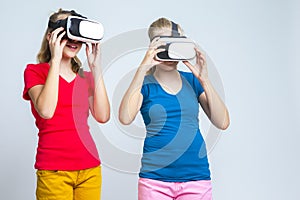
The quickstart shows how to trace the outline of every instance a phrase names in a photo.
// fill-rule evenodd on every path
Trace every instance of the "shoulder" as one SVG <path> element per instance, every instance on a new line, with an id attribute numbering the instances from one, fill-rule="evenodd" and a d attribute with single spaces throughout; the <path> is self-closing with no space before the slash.
<path id="1" fill-rule="evenodd" d="M 183 71 L 178 70 L 178 71 L 182 76 L 187 77 L 193 77 L 194 76 L 193 73 L 189 72 Z"/>
<path id="2" fill-rule="evenodd" d="M 42 85 L 45 84 L 45 83 L 48 73 L 50 67 L 48 63 L 41 63 L 39 64 L 27 64 L 27 65 L 24 71 L 24 82 L 25 84 L 23 93 L 23 97 L 24 99 L 29 100 L 30 98 L 28 94 L 28 90 L 34 86 L 38 85 Z"/>
<path id="3" fill-rule="evenodd" d="M 178 71 L 181 75 L 183 77 L 189 82 L 194 82 L 195 76 L 194 77 L 193 73 L 190 72 Z"/>
<path id="4" fill-rule="evenodd" d="M 30 64 L 32 63 L 26 65 L 26 69 L 42 70 L 49 69 L 49 67 L 50 67 L 48 63 L 44 63 Z"/>
<path id="5" fill-rule="evenodd" d="M 189 84 L 193 88 L 197 95 L 198 97 L 204 90 L 198 79 L 196 78 L 192 72 L 187 72 L 179 71 L 179 72 L 181 75 Z"/>
<path id="6" fill-rule="evenodd" d="M 153 83 L 155 80 L 153 76 L 154 75 L 146 75 L 144 78 L 143 84 L 145 85 L 146 84 Z"/>
<path id="7" fill-rule="evenodd" d="M 141 90 L 141 92 L 144 97 L 148 97 L 150 93 L 151 90 L 155 89 L 155 86 L 156 82 L 154 77 L 152 76 L 154 75 L 146 75 L 144 78 L 143 84 Z"/>
<path id="8" fill-rule="evenodd" d="M 141 87 L 145 87 L 149 88 L 154 86 L 158 84 L 156 80 L 153 75 L 147 75 L 144 77 L 143 86 Z"/>
<path id="9" fill-rule="evenodd" d="M 40 63 L 36 64 L 27 64 L 25 70 L 25 72 L 29 71 L 39 73 L 46 73 L 48 72 L 50 67 L 48 63 Z"/>
<path id="10" fill-rule="evenodd" d="M 83 78 L 81 75 L 81 78 L 87 79 L 91 79 L 93 76 L 91 72 L 89 71 L 83 71 Z"/>

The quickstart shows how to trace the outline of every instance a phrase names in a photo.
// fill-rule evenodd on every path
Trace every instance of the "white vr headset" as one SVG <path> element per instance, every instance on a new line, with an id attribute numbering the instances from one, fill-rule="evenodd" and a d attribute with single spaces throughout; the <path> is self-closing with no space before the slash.
<path id="1" fill-rule="evenodd" d="M 54 29 L 56 29 L 60 27 L 63 27 L 66 32 L 66 35 L 62 38 L 66 39 L 69 39 L 87 43 L 99 43 L 100 41 L 103 37 L 104 33 L 104 29 L 102 24 L 98 22 L 88 19 L 78 14 L 75 11 L 71 12 L 73 14 L 65 19 L 54 22 L 49 21 L 48 23 L 48 27 Z"/>
<path id="2" fill-rule="evenodd" d="M 159 47 L 165 49 L 165 51 L 161 52 L 156 55 L 156 59 L 162 61 L 179 61 L 190 60 L 196 57 L 196 53 L 195 49 L 196 45 L 192 40 L 184 36 L 180 36 L 179 32 L 178 31 L 178 26 L 173 21 L 172 24 L 172 36 L 159 36 L 158 42 L 159 41 L 161 41 L 167 44 Z"/>

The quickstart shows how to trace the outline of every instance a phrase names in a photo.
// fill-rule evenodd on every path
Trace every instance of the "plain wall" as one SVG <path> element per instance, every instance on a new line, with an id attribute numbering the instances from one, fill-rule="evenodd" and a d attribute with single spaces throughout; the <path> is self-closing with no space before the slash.
<path id="1" fill-rule="evenodd" d="M 115 42 L 119 36 L 128 35 L 133 40 L 136 33 L 138 39 L 144 39 L 138 30 L 145 30 L 152 21 L 162 16 L 172 19 L 183 27 L 187 35 L 199 43 L 209 56 L 222 80 L 226 103 L 230 112 L 231 125 L 218 139 L 209 154 L 215 200 L 266 200 L 299 199 L 298 185 L 300 163 L 298 158 L 300 134 L 298 125 L 300 120 L 299 70 L 300 64 L 298 60 L 300 27 L 299 1 L 248 0 L 176 1 L 129 1 L 105 1 L 85 0 L 61 1 L 57 0 L 47 1 L 28 0 L 24 1 L 13 1 L 1 1 L 1 29 L 0 33 L 1 49 L 1 108 L 0 121 L 1 125 L 0 156 L 0 199 L 11 200 L 23 199 L 27 200 L 35 198 L 35 171 L 33 167 L 37 142 L 37 132 L 28 102 L 22 100 L 23 80 L 23 72 L 26 64 L 34 62 L 46 27 L 49 15 L 60 8 L 73 9 L 93 19 L 101 21 L 105 28 L 105 36 L 102 43 L 109 51 L 104 59 L 110 56 L 114 58 L 110 63 L 106 60 L 107 69 L 104 74 L 105 81 L 112 104 L 112 119 L 105 125 L 92 124 L 91 129 L 101 152 L 107 152 L 110 147 L 114 147 L 134 157 L 134 159 L 123 157 L 119 163 L 103 154 L 103 185 L 102 200 L 137 199 L 137 174 L 135 170 L 129 171 L 124 169 L 131 166 L 138 167 L 139 163 L 135 163 L 141 150 L 142 135 L 136 138 L 125 133 L 117 120 L 118 95 L 113 92 L 117 89 L 119 80 L 137 67 L 142 58 L 148 41 L 142 42 L 133 49 L 119 54 L 118 45 L 127 46 L 131 41 Z M 136 129 L 143 130 L 142 122 L 137 118 Z M 80 56 L 84 62 L 85 57 L 82 50 Z M 101 138 L 96 130 L 102 133 Z M 107 146 L 101 145 L 104 140 Z M 129 165 L 123 166 L 126 161 Z"/>

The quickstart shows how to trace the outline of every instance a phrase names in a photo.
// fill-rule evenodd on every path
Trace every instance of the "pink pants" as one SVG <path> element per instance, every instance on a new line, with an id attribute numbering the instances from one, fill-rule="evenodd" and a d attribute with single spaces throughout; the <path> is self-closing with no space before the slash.
<path id="1" fill-rule="evenodd" d="M 183 182 L 166 182 L 150 179 L 140 178 L 138 184 L 138 200 L 212 200 L 212 186 L 210 180 L 195 181 Z"/>

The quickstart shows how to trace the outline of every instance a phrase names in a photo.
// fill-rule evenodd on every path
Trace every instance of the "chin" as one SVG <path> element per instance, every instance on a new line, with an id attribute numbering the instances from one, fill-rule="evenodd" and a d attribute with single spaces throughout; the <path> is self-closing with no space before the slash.
<path id="1" fill-rule="evenodd" d="M 64 58 L 71 58 L 69 59 L 76 57 L 77 53 L 73 52 L 64 52 L 63 55 Z"/>
<path id="2" fill-rule="evenodd" d="M 77 55 L 81 48 L 81 45 L 77 45 L 71 48 L 70 45 L 66 45 L 66 46 L 63 51 L 63 56 L 66 58 L 73 58 Z"/>
<path id="3" fill-rule="evenodd" d="M 178 62 L 176 61 L 166 61 L 162 63 L 159 65 L 160 68 L 166 71 L 171 71 L 178 68 L 177 67 Z"/>

